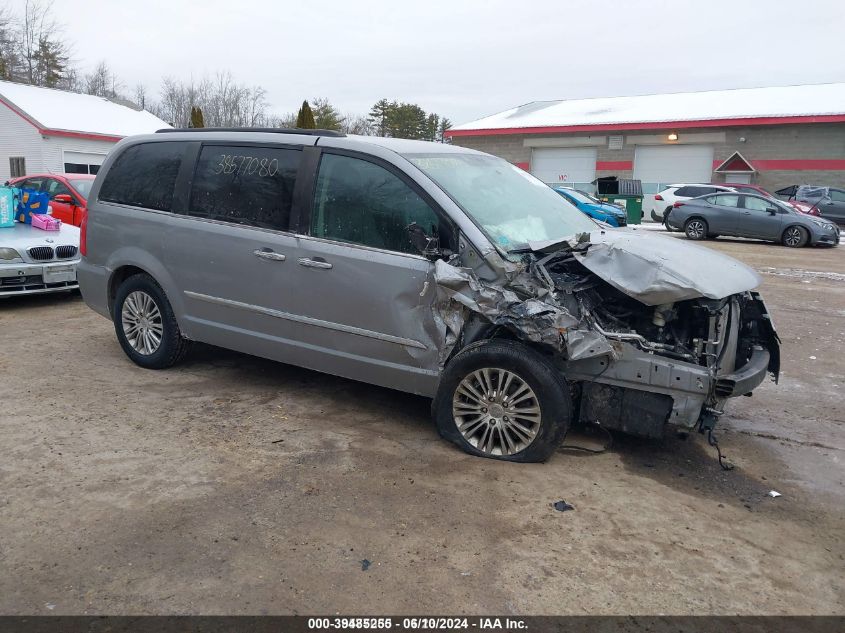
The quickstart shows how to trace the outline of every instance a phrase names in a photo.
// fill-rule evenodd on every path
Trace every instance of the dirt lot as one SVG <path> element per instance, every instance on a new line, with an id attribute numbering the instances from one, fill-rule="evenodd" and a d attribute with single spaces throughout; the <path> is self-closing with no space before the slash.
<path id="1" fill-rule="evenodd" d="M 597 455 L 563 449 L 544 465 L 514 465 L 469 457 L 439 439 L 429 419 L 429 402 L 423 399 L 208 347 L 196 348 L 183 366 L 164 372 L 145 371 L 129 363 L 118 346 L 110 323 L 89 310 L 78 296 L 27 298 L 0 303 L 0 605 L 6 614 L 152 613 L 256 614 L 319 613 L 431 613 L 842 614 L 845 523 L 845 249 L 795 251 L 769 244 L 722 240 L 708 244 L 765 271 L 763 290 L 783 339 L 783 376 L 779 386 L 767 383 L 751 397 L 733 400 L 719 430 L 722 448 L 737 468 L 724 473 L 701 435 L 655 443 L 617 436 L 610 450 Z M 564 498 L 576 510 L 557 513 L 550 504 Z M 566 442 L 596 445 L 599 438 L 572 435 Z"/>

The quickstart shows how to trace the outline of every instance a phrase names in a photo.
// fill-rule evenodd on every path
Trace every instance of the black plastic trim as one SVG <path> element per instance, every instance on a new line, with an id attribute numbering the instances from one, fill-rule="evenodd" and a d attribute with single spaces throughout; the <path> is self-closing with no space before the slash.
<path id="1" fill-rule="evenodd" d="M 346 137 L 346 134 L 332 130 L 318 129 L 276 128 L 246 127 L 209 127 L 207 128 L 168 128 L 156 130 L 156 133 L 174 133 L 189 132 L 193 133 L 210 132 L 248 132 L 303 135 L 308 136 Z"/>

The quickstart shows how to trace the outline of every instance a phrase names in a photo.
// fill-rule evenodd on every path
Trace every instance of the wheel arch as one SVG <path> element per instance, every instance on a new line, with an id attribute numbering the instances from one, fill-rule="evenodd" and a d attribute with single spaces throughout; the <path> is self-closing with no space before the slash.
<path id="1" fill-rule="evenodd" d="M 113 254 L 107 265 L 108 270 L 112 271 L 110 275 L 107 290 L 107 295 L 109 314 L 113 311 L 115 298 L 120 284 L 133 275 L 141 273 L 149 276 L 160 286 L 172 308 L 178 324 L 185 335 L 189 337 L 184 317 L 184 303 L 183 296 L 173 278 L 162 263 L 148 252 L 131 247 L 125 249 L 121 249 Z"/>
<path id="2" fill-rule="evenodd" d="M 802 229 L 807 235 L 807 245 L 812 241 L 812 234 L 810 230 L 806 227 L 801 224 L 797 223 L 791 223 L 784 227 L 780 235 L 780 241 L 783 242 L 785 236 L 787 231 L 792 228 L 796 227 Z"/>

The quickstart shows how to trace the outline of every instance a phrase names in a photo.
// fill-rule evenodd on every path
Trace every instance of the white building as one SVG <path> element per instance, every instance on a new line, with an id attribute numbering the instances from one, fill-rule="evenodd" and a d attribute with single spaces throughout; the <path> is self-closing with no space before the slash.
<path id="1" fill-rule="evenodd" d="M 13 177 L 43 173 L 96 173 L 111 147 L 125 136 L 152 132 L 170 126 L 153 114 L 95 96 L 8 82 L 0 81 L 0 184 Z"/>

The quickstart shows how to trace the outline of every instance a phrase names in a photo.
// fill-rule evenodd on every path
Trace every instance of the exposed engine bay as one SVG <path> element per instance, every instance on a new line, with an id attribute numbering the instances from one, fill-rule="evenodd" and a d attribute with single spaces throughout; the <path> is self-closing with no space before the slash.
<path id="1" fill-rule="evenodd" d="M 748 290 L 712 299 L 681 284 L 673 267 L 671 284 L 661 284 L 660 275 L 651 275 L 647 292 L 635 297 L 621 289 L 615 275 L 604 278 L 586 266 L 585 253 L 595 244 L 582 236 L 576 242 L 556 245 L 543 251 L 529 250 L 519 253 L 519 262 L 509 268 L 507 284 L 485 283 L 470 269 L 438 261 L 435 278 L 442 293 L 439 311 L 451 336 L 445 353 L 485 337 L 514 336 L 550 354 L 574 388 L 581 420 L 641 436 L 662 437 L 667 422 L 688 429 L 700 424 L 711 429 L 729 397 L 749 394 L 769 373 L 776 382 L 779 370 L 779 341 L 760 295 Z M 682 297 L 697 294 L 696 298 L 671 299 L 673 294 Z M 649 275 L 650 270 L 639 270 L 640 277 Z M 630 260 L 630 248 L 623 251 Z"/>

